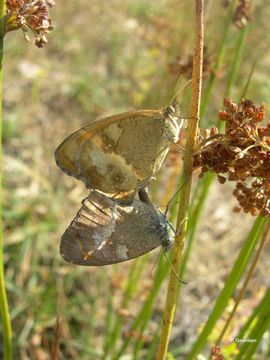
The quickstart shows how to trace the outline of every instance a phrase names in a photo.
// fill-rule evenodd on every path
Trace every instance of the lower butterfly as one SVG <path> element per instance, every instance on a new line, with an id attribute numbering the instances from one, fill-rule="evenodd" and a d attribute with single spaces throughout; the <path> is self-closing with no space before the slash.
<path id="1" fill-rule="evenodd" d="M 158 212 L 154 206 L 150 203 L 135 199 L 128 204 L 116 199 L 112 199 L 96 191 L 91 191 L 88 197 L 84 200 L 83 205 L 70 225 L 62 236 L 60 251 L 62 258 L 68 262 L 79 265 L 92 266 L 100 266 L 123 262 L 142 255 L 160 246 L 167 250 L 172 244 L 171 228 L 170 225 L 162 213 Z"/>
<path id="2" fill-rule="evenodd" d="M 133 198 L 135 193 L 147 185 L 159 170 L 171 144 L 178 140 L 181 125 L 177 122 L 179 118 L 179 109 L 177 103 L 162 110 L 140 110 L 121 114 L 101 119 L 81 129 L 67 137 L 56 150 L 55 155 L 57 165 L 68 174 L 83 181 L 87 188 L 99 190 L 114 198 Z"/>

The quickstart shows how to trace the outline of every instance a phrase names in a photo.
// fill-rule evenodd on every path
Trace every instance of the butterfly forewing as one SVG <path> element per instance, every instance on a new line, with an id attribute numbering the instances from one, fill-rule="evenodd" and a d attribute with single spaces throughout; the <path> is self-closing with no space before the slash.
<path id="1" fill-rule="evenodd" d="M 134 199 L 129 205 L 125 205 L 117 200 L 111 199 L 104 195 L 93 190 L 84 202 L 78 213 L 62 237 L 60 252 L 63 258 L 68 262 L 80 265 L 91 266 L 99 266 L 122 262 L 142 255 L 161 245 L 165 246 L 171 241 L 167 224 L 163 216 L 160 215 L 154 207 L 139 200 Z"/>
<path id="2" fill-rule="evenodd" d="M 129 193 L 134 193 L 145 186 L 151 179 L 159 169 L 162 163 L 171 143 L 177 140 L 179 132 L 177 125 L 172 118 L 157 110 L 144 110 L 126 113 L 102 119 L 78 131 L 67 138 L 58 148 L 55 155 L 57 163 L 63 171 L 83 181 L 87 187 L 99 190 L 111 196 L 120 198 L 127 197 Z"/>

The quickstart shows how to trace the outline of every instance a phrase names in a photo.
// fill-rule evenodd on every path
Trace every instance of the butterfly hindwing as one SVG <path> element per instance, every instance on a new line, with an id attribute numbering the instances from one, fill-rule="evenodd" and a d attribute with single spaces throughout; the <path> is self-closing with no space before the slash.
<path id="1" fill-rule="evenodd" d="M 122 262 L 142 255 L 161 245 L 165 247 L 171 241 L 167 222 L 161 214 L 151 205 L 135 199 L 128 205 L 114 199 L 109 198 L 103 194 L 93 190 L 84 202 L 78 213 L 62 237 L 60 252 L 63 258 L 67 261 L 78 265 L 93 266 L 99 266 Z"/>

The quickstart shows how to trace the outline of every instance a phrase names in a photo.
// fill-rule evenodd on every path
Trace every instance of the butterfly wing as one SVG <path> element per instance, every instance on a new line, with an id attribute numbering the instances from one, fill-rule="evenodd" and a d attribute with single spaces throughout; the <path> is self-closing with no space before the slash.
<path id="1" fill-rule="evenodd" d="M 178 136 L 176 128 L 169 122 L 165 122 L 163 112 L 156 110 L 142 110 L 122 114 L 102 119 L 83 128 L 68 137 L 57 149 L 55 155 L 57 165 L 68 174 L 73 176 L 83 181 L 87 187 L 99 190 L 111 196 L 121 198 L 142 188 L 148 183 L 160 167 L 171 143 Z"/>
<path id="2" fill-rule="evenodd" d="M 68 262 L 79 265 L 92 266 L 99 266 L 122 262 L 142 255 L 167 242 L 169 237 L 167 225 L 153 206 L 134 199 L 130 205 L 123 205 L 119 201 L 111 199 L 100 193 L 93 191 L 85 201 L 78 213 L 62 237 L 60 249 L 61 256 Z"/>

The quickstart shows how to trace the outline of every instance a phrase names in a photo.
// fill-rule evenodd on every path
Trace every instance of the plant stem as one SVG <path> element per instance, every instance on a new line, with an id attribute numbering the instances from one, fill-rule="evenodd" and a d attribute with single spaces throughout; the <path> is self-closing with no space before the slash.
<path id="1" fill-rule="evenodd" d="M 180 193 L 176 235 L 172 256 L 172 267 L 169 278 L 166 302 L 158 348 L 156 356 L 156 360 L 164 360 L 167 353 L 170 334 L 174 317 L 176 306 L 178 300 L 179 286 L 179 281 L 175 275 L 173 269 L 178 270 L 182 260 L 182 253 L 184 245 L 184 241 L 186 234 L 187 224 L 186 220 L 188 212 L 192 178 L 192 159 L 196 138 L 198 124 L 199 110 L 201 94 L 202 71 L 203 57 L 203 14 L 204 0 L 195 0 L 195 37 L 193 63 L 192 85 L 191 108 L 191 117 L 195 120 L 189 121 L 187 129 L 187 139 L 184 157 L 182 180 L 183 187 Z"/>
<path id="2" fill-rule="evenodd" d="M 0 309 L 2 321 L 2 328 L 4 344 L 4 360 L 12 360 L 12 334 L 10 318 L 9 312 L 6 292 L 5 287 L 4 272 L 3 255 L 3 237 L 2 214 L 2 79 L 3 73 L 2 69 L 3 57 L 3 49 L 4 27 L 5 1 L 6 0 L 0 0 L 0 165 L 0 217 Z"/>

